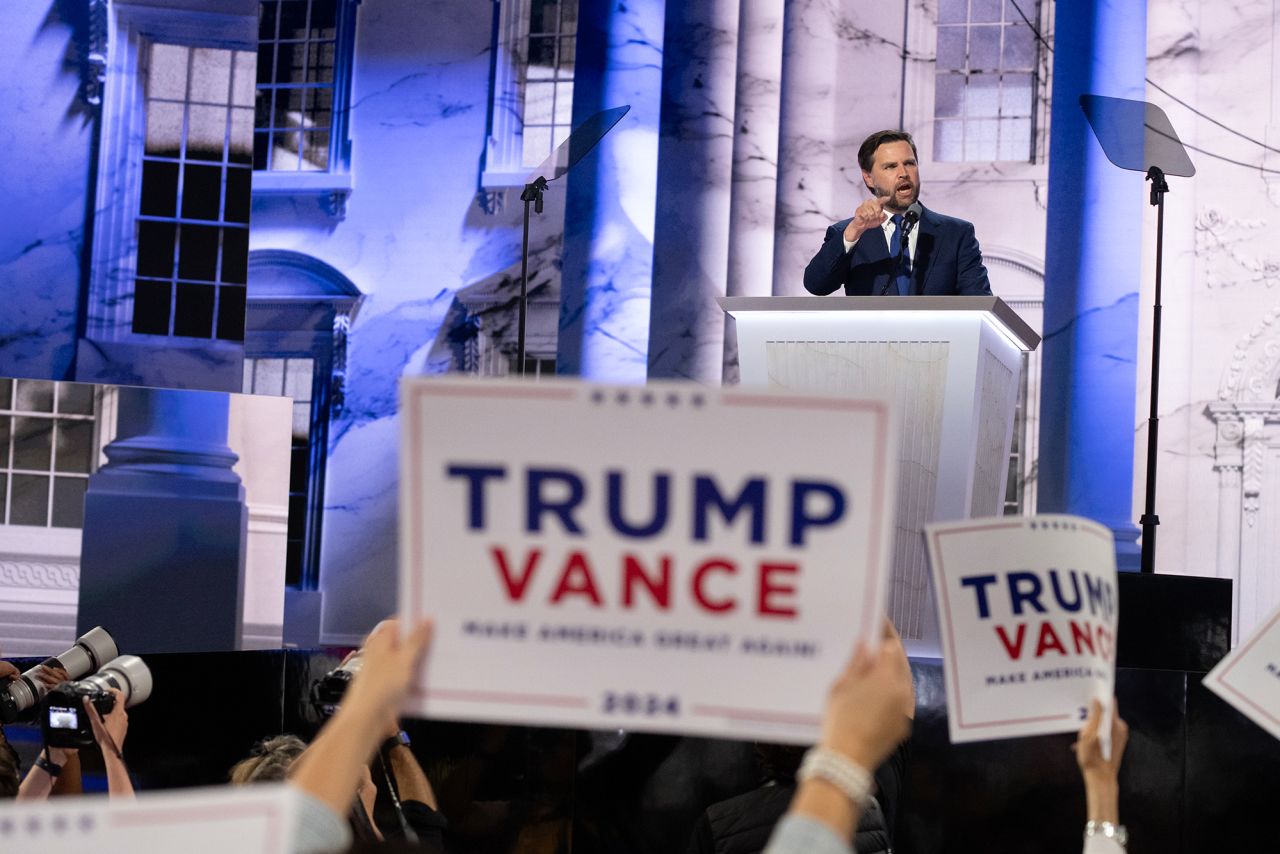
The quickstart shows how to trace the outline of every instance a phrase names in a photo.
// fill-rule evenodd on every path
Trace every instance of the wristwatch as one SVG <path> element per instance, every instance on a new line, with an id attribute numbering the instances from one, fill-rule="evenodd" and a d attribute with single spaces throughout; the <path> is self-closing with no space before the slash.
<path id="1" fill-rule="evenodd" d="M 47 758 L 47 751 L 42 751 L 37 757 L 34 765 L 42 770 L 51 777 L 55 778 L 62 772 L 62 766 L 53 762 L 51 759 Z"/>
<path id="2" fill-rule="evenodd" d="M 1124 826 L 1107 821 L 1088 820 L 1083 833 L 1085 840 L 1097 836 L 1112 839 L 1122 847 L 1127 847 L 1127 831 Z"/>
<path id="3" fill-rule="evenodd" d="M 383 743 L 381 748 L 383 752 L 389 751 L 396 747 L 401 746 L 408 748 L 411 743 L 410 737 L 404 730 L 400 730 L 397 734 L 386 739 Z"/>

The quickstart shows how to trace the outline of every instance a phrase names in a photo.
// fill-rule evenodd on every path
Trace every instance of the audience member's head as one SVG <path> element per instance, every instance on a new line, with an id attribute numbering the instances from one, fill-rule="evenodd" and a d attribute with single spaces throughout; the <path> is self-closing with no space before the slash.
<path id="1" fill-rule="evenodd" d="M 770 782 L 777 782 L 787 785 L 792 785 L 797 771 L 808 747 L 798 745 L 758 742 L 753 745 L 755 757 L 760 766 L 764 780 Z"/>
<path id="2" fill-rule="evenodd" d="M 306 748 L 306 743 L 296 736 L 289 734 L 281 734 L 258 742 L 251 751 L 250 755 L 233 766 L 230 773 L 230 781 L 234 786 L 257 782 L 278 782 L 286 779 L 290 767 Z"/>

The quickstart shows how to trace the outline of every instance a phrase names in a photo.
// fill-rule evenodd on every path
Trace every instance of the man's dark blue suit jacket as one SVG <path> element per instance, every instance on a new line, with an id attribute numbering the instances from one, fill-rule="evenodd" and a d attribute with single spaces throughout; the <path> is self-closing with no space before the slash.
<path id="1" fill-rule="evenodd" d="M 920 220 L 909 239 L 917 241 L 911 278 L 911 295 L 992 295 L 973 225 L 963 220 L 934 212 L 921 206 Z M 881 295 L 889 283 L 889 294 L 898 293 L 890 283 L 894 268 L 882 228 L 872 228 L 863 233 L 848 253 L 844 251 L 843 233 L 851 218 L 829 225 L 822 247 L 808 265 L 804 275 L 804 285 L 809 292 L 820 295 L 831 294 L 843 285 L 846 295 Z"/>

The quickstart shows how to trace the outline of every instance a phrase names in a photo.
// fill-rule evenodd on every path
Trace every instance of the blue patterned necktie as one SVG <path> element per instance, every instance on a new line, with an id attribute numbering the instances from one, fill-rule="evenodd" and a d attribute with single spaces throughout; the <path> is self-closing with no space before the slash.
<path id="1" fill-rule="evenodd" d="M 889 243 L 889 254 L 894 263 L 894 273 L 893 277 L 897 293 L 901 295 L 909 295 L 911 286 L 911 267 L 909 255 L 902 251 L 901 241 L 903 218 L 902 214 L 895 214 L 890 218 L 895 227 Z"/>

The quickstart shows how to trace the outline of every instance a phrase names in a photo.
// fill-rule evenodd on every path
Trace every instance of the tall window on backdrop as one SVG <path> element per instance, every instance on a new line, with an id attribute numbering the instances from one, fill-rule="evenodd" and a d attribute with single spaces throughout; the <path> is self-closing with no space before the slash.
<path id="1" fill-rule="evenodd" d="M 496 7 L 493 47 L 495 56 L 482 183 L 485 188 L 522 187 L 529 170 L 542 163 L 571 131 L 574 76 L 577 40 L 578 0 L 503 0 Z"/>
<path id="2" fill-rule="evenodd" d="M 259 51 L 255 130 L 254 169 L 278 172 L 329 171 L 332 146 L 337 40 L 338 0 L 262 0 L 260 7 Z"/>
<path id="3" fill-rule="evenodd" d="M 1024 20 L 1039 22 L 1041 0 L 938 0 L 933 157 L 934 161 L 1032 161 L 1034 154 L 1040 46 L 1033 30 Z"/>
<path id="4" fill-rule="evenodd" d="M 142 55 L 146 114 L 140 205 L 137 220 L 138 253 L 132 325 L 133 333 L 242 341 L 244 334 L 253 121 L 254 56 L 251 52 L 151 43 Z"/>
<path id="5" fill-rule="evenodd" d="M 523 95 L 523 129 L 522 166 L 532 168 L 543 162 L 550 153 L 567 138 L 571 130 L 577 15 L 577 0 L 531 0 L 524 72 Z"/>
<path id="6" fill-rule="evenodd" d="M 349 166 L 350 152 L 348 118 L 355 34 L 355 8 L 361 0 L 260 0 L 254 158 L 254 170 L 276 176 L 303 173 L 345 173 Z"/>
<path id="7" fill-rule="evenodd" d="M 83 527 L 83 503 L 88 480 L 95 463 L 95 389 L 94 385 L 36 380 L 0 379 L 0 522 L 6 525 L 77 529 Z"/>

